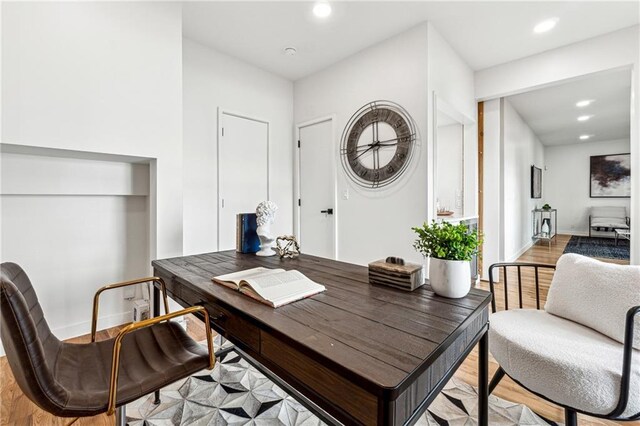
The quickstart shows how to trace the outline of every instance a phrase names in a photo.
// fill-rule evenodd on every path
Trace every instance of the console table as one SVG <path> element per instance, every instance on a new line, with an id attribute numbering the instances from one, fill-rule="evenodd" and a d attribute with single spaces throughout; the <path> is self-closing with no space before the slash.
<path id="1" fill-rule="evenodd" d="M 213 328 L 249 357 L 279 384 L 283 382 L 294 395 L 305 397 L 322 420 L 332 424 L 390 425 L 413 424 L 418 420 L 475 345 L 479 342 L 479 424 L 488 425 L 488 324 L 490 293 L 475 288 L 463 299 L 447 299 L 435 295 L 428 284 L 413 292 L 369 285 L 367 267 L 302 254 L 296 259 L 281 260 L 276 256 L 267 258 L 228 251 L 153 261 L 154 274 L 165 281 L 168 294 L 182 306 L 203 305 L 208 309 Z M 259 266 L 299 270 L 311 279 L 326 286 L 327 292 L 275 309 L 260 303 L 238 292 L 212 282 L 211 277 Z M 160 314 L 159 293 L 157 283 L 154 292 L 154 314 Z"/>
<path id="2" fill-rule="evenodd" d="M 546 241 L 550 250 L 551 242 L 557 237 L 557 209 L 539 209 L 537 208 L 532 210 L 532 227 L 533 233 L 532 238 L 534 242 L 541 241 Z M 546 221 L 548 229 L 544 232 L 543 228 Z"/>
<path id="3" fill-rule="evenodd" d="M 629 229 L 614 228 L 615 240 L 615 246 L 618 246 L 618 242 L 620 238 L 630 241 L 631 237 L 630 239 L 631 234 Z"/>

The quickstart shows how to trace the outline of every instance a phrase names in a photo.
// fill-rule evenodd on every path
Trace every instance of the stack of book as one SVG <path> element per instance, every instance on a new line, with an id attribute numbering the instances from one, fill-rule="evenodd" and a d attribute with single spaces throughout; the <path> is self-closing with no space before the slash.
<path id="1" fill-rule="evenodd" d="M 236 227 L 236 251 L 240 253 L 255 253 L 259 251 L 260 244 L 257 232 L 257 228 L 256 213 L 241 213 L 236 216 L 237 220 Z"/>

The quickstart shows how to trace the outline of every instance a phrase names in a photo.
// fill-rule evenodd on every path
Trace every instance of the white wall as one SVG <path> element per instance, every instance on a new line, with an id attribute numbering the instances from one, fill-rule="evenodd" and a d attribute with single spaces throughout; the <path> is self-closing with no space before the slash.
<path id="1" fill-rule="evenodd" d="M 545 164 L 547 168 L 543 173 L 544 200 L 553 207 L 558 209 L 558 224 L 559 232 L 567 234 L 588 235 L 588 222 L 589 208 L 593 206 L 624 206 L 629 213 L 630 203 L 630 198 L 590 198 L 589 178 L 590 174 L 590 156 L 624 153 L 628 153 L 630 149 L 630 144 L 628 140 L 602 141 L 545 147 Z"/>
<path id="2" fill-rule="evenodd" d="M 436 180 L 437 190 L 435 195 L 440 204 L 440 208 L 447 208 L 454 212 L 457 217 L 463 214 L 462 204 L 457 203 L 459 198 L 462 201 L 461 197 L 463 193 L 463 169 L 464 165 L 463 158 L 463 132 L 464 128 L 462 124 L 449 124 L 451 125 L 438 126 L 436 143 L 437 159 L 436 170 L 437 178 Z"/>
<path id="3" fill-rule="evenodd" d="M 640 26 L 632 27 L 570 45 L 476 72 L 475 76 L 476 98 L 480 100 L 494 99 L 503 96 L 519 93 L 595 72 L 601 72 L 620 67 L 630 67 L 632 71 L 631 122 L 631 170 L 640 170 L 640 140 L 638 136 L 640 114 Z M 640 196 L 632 197 L 631 210 L 632 229 L 640 227 Z M 635 264 L 640 263 L 640 239 L 634 239 L 631 243 L 631 261 Z M 640 173 L 632 173 L 632 192 L 637 194 L 640 187 Z"/>
<path id="4" fill-rule="evenodd" d="M 536 135 L 513 107 L 507 97 L 503 104 L 503 179 L 504 189 L 502 202 L 504 211 L 504 258 L 509 261 L 515 260 L 531 246 L 532 228 L 532 209 L 542 206 L 546 200 L 544 192 L 542 199 L 531 199 L 531 164 L 543 169 L 544 161 L 544 147 Z M 543 171 L 543 182 L 546 176 Z"/>
<path id="5" fill-rule="evenodd" d="M 426 189 L 427 175 L 427 129 L 427 25 L 421 25 L 386 41 L 366 49 L 324 70 L 295 82 L 294 87 L 294 122 L 299 123 L 334 114 L 339 136 L 353 113 L 368 102 L 381 99 L 396 102 L 405 108 L 416 122 L 421 146 L 412 168 L 405 172 L 405 177 L 390 189 L 365 192 L 357 188 L 349 181 L 341 167 L 338 168 L 338 189 L 339 199 L 336 208 L 339 235 L 338 252 L 341 260 L 363 264 L 391 255 L 400 256 L 412 261 L 420 262 L 423 258 L 411 248 L 414 237 L 411 227 L 420 225 L 428 218 L 427 199 L 430 192 Z M 351 194 L 346 201 L 342 195 L 347 188 Z M 335 140 L 335 151 L 337 156 L 339 140 Z"/>
<path id="6" fill-rule="evenodd" d="M 55 197 L 34 194 L 27 198 L 15 195 L 2 195 L 2 260 L 16 261 L 25 267 L 39 293 L 52 328 L 62 338 L 88 332 L 92 292 L 103 284 L 150 273 L 149 258 L 182 255 L 182 42 L 180 5 L 171 3 L 55 2 L 26 3 L 2 2 L 2 143 L 24 148 L 53 149 L 61 156 L 77 158 L 80 153 L 94 153 L 96 158 L 118 155 L 150 159 L 149 197 L 124 196 L 112 193 L 82 197 L 67 194 Z M 121 294 L 114 294 L 101 311 L 101 327 L 122 323 L 121 312 L 127 308 Z M 59 227 L 49 226 L 48 218 L 60 218 Z M 151 216 L 143 220 L 141 211 L 147 204 Z M 16 174 L 3 175 L 3 180 L 19 179 Z M 147 241 L 137 233 L 149 228 Z M 100 184 L 87 191 L 102 192 Z M 144 259 L 130 254 L 145 251 Z"/>
<path id="7" fill-rule="evenodd" d="M 482 258 L 482 279 L 488 280 L 488 266 L 504 259 L 504 222 L 502 200 L 503 196 L 502 129 L 502 99 L 495 99 L 484 102 L 483 112 L 484 120 L 483 173 L 484 177 L 483 196 L 483 235 Z"/>
<path id="8" fill-rule="evenodd" d="M 477 127 L 476 123 L 477 115 L 477 104 L 475 100 L 475 87 L 473 71 L 429 22 L 427 26 L 428 38 L 428 130 L 428 143 L 427 147 L 429 162 L 435 158 L 433 151 L 433 134 L 434 98 L 436 94 L 438 106 L 444 103 L 456 113 L 463 118 L 465 147 L 464 152 L 465 173 L 464 208 L 464 216 L 477 216 Z M 428 194 L 435 194 L 433 185 L 434 179 L 433 172 L 434 168 L 430 167 L 428 177 Z M 430 220 L 434 218 L 435 210 L 435 196 L 430 196 L 428 210 Z"/>
<path id="9" fill-rule="evenodd" d="M 1 159 L 2 203 L 0 244 L 4 260 L 20 263 L 32 279 L 48 321 L 57 337 L 64 339 L 86 333 L 92 310 L 93 296 L 97 288 L 112 281 L 149 275 L 149 165 L 11 153 L 4 152 Z M 124 289 L 109 291 L 101 298 L 100 327 L 117 325 L 131 320 L 131 304 L 123 301 Z M 130 296 L 137 295 L 132 287 Z"/>
<path id="10" fill-rule="evenodd" d="M 183 76 L 184 220 L 184 255 L 213 251 L 217 250 L 217 109 L 221 108 L 247 116 L 268 121 L 270 130 L 269 152 L 270 186 L 270 197 L 279 207 L 274 228 L 275 235 L 291 234 L 293 227 L 293 143 L 292 139 L 293 127 L 293 83 L 289 81 L 225 55 L 188 39 L 183 39 Z"/>
<path id="11" fill-rule="evenodd" d="M 157 256 L 165 257 L 182 254 L 182 174 L 181 13 L 179 5 L 170 3 L 50 2 L 32 3 L 2 2 L 2 143 L 144 157 L 157 159 Z"/>
<path id="12" fill-rule="evenodd" d="M 405 178 L 388 190 L 365 193 L 349 182 L 340 168 L 338 172 L 338 192 L 339 198 L 337 210 L 339 236 L 338 249 L 340 259 L 365 264 L 393 253 L 413 261 L 421 261 L 421 257 L 411 248 L 414 236 L 410 228 L 435 218 L 434 163 L 434 137 L 432 125 L 434 110 L 434 93 L 471 122 L 465 128 L 465 161 L 471 168 L 465 172 L 465 179 L 473 188 L 465 188 L 465 194 L 469 193 L 470 201 L 465 200 L 465 208 L 476 210 L 477 144 L 475 120 L 474 79 L 473 72 L 440 35 L 431 24 L 426 23 L 369 48 L 322 71 L 294 83 L 294 111 L 296 123 L 334 114 L 339 135 L 355 110 L 368 102 L 378 99 L 392 100 L 406 108 L 415 120 L 420 133 L 420 152 L 414 169 L 407 172 Z M 346 201 L 342 195 L 345 189 L 350 189 L 350 198 Z"/>

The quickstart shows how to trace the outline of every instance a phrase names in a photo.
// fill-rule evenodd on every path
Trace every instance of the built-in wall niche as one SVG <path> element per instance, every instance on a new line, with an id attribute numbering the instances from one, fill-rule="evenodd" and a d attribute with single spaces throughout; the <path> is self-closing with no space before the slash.
<path id="1" fill-rule="evenodd" d="M 88 333 L 90 329 L 92 299 L 96 290 L 104 284 L 150 275 L 152 202 L 153 192 L 150 185 L 153 160 L 149 159 L 2 145 L 1 158 L 1 209 L 0 216 L 2 261 L 13 261 L 24 267 L 32 280 L 52 331 L 61 339 Z M 99 329 L 130 321 L 132 303 L 124 297 L 145 295 L 141 288 L 134 295 L 119 289 L 104 293 L 100 301 Z"/>
<path id="2" fill-rule="evenodd" d="M 476 213 L 475 190 L 476 162 L 476 153 L 477 141 L 471 136 L 475 127 L 475 121 L 461 113 L 434 93 L 434 105 L 433 128 L 435 164 L 434 169 L 434 202 L 436 217 L 441 219 L 450 218 L 474 217 Z"/>

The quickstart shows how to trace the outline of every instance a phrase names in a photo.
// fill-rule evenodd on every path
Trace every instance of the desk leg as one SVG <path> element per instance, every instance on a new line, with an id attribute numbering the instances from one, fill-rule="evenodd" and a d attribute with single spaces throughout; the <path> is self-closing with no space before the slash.
<path id="1" fill-rule="evenodd" d="M 479 341 L 479 352 L 478 381 L 479 379 L 478 388 L 478 422 L 479 426 L 488 426 L 488 378 L 489 368 L 488 363 L 489 359 L 488 342 L 488 329 Z"/>
<path id="2" fill-rule="evenodd" d="M 153 317 L 160 316 L 160 302 L 161 296 L 160 291 L 154 282 L 153 289 Z M 160 391 L 158 390 L 154 392 L 154 404 L 157 405 L 161 403 L 160 395 Z"/>

